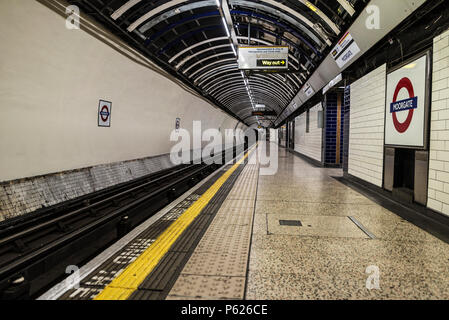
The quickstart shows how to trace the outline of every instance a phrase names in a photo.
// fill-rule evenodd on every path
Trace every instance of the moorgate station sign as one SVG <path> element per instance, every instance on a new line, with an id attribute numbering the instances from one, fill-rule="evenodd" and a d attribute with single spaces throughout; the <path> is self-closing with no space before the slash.
<path id="1" fill-rule="evenodd" d="M 427 137 L 426 133 L 427 129 L 428 109 L 428 66 L 429 56 L 426 54 L 419 58 L 403 66 L 387 75 L 387 98 L 385 110 L 385 145 L 412 148 L 425 148 Z"/>

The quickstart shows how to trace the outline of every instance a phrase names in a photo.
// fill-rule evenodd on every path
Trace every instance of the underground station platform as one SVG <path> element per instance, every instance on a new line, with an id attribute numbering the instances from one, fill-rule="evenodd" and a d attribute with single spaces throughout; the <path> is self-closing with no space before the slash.
<path id="1" fill-rule="evenodd" d="M 79 287 L 68 289 L 73 279 L 66 279 L 42 295 L 38 299 L 85 300 L 198 300 L 359 299 L 448 299 L 449 245 L 390 211 L 387 204 L 364 193 L 363 189 L 349 187 L 340 181 L 342 170 L 318 168 L 283 149 L 279 150 L 280 160 L 278 171 L 275 176 L 259 176 L 260 164 L 254 147 L 237 163 L 220 168 L 205 181 L 193 188 L 82 267 L 78 275 L 80 279 Z M 381 290 L 369 290 L 365 285 L 370 272 L 381 270 Z M 300 201 L 295 197 L 298 191 L 303 195 Z"/>
<path id="2" fill-rule="evenodd" d="M 299 317 L 308 306 L 317 315 L 343 305 L 346 317 L 353 305 L 368 299 L 366 310 L 385 310 L 374 303 L 449 301 L 449 5 L 447 0 L 160 0 L 0 0 L 0 231 L 0 304 L 29 312 L 21 305 L 31 301 L 53 311 L 53 305 L 71 305 L 63 312 L 80 311 L 72 305 L 96 304 L 86 301 L 114 301 L 109 310 L 130 313 L 138 303 L 155 315 L 160 311 L 168 318 L 280 318 L 282 310 Z M 414 312 L 406 303 L 396 310 Z"/>

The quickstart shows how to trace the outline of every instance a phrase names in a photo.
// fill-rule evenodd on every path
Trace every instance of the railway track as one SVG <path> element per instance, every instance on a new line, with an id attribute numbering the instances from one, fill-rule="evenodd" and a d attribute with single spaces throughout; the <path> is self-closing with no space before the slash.
<path id="1" fill-rule="evenodd" d="M 126 234 L 133 228 L 151 216 L 213 172 L 221 165 L 215 164 L 194 164 L 182 165 L 162 171 L 88 195 L 0 224 L 0 298 L 4 300 L 29 299 L 37 296 L 66 275 L 66 267 L 72 265 L 81 265 Z M 236 147 L 215 156 L 224 159 L 227 153 L 232 152 L 235 158 Z"/>

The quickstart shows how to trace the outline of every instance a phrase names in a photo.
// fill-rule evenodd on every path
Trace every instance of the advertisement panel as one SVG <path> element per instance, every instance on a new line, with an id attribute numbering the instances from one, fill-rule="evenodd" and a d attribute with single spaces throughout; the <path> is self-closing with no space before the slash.
<path id="1" fill-rule="evenodd" d="M 423 149 L 427 147 L 427 138 L 428 98 L 429 85 L 428 76 L 428 69 L 429 55 L 425 54 L 418 58 L 392 72 L 387 75 L 387 82 L 385 114 L 385 145 L 400 147 Z"/>

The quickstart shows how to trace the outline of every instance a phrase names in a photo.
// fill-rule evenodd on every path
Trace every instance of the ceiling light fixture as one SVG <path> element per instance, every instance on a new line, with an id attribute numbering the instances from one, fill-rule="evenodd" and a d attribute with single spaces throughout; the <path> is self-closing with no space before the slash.
<path id="1" fill-rule="evenodd" d="M 237 53 L 233 44 L 231 44 L 232 49 L 235 56 L 237 57 Z"/>
<path id="2" fill-rule="evenodd" d="M 229 29 L 224 17 L 222 17 L 223 24 L 226 31 L 227 37 L 230 38 L 230 34 Z"/>

